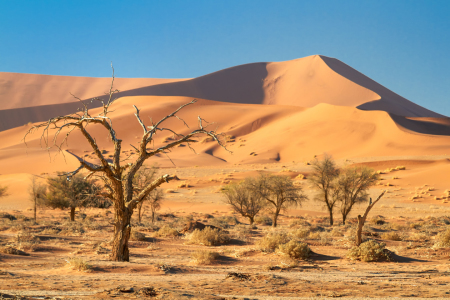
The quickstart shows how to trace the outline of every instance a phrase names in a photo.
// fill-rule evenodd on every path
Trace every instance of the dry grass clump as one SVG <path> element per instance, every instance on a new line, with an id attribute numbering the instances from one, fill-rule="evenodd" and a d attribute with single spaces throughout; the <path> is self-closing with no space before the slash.
<path id="1" fill-rule="evenodd" d="M 85 233 L 85 230 L 83 224 L 78 222 L 74 222 L 66 221 L 60 228 L 62 229 L 60 233 L 61 235 L 72 236 L 79 236 Z"/>
<path id="2" fill-rule="evenodd" d="M 301 174 L 300 174 L 294 178 L 297 180 L 301 180 L 305 179 L 305 175 Z"/>
<path id="3" fill-rule="evenodd" d="M 220 256 L 219 253 L 211 251 L 205 250 L 198 250 L 200 251 L 196 251 L 191 254 L 192 261 L 190 261 L 194 264 L 199 265 L 205 265 L 210 264 L 217 260 Z"/>
<path id="4" fill-rule="evenodd" d="M 287 234 L 283 232 L 269 232 L 266 236 L 259 240 L 257 244 L 259 248 L 262 252 L 274 252 L 280 245 L 285 244 L 290 240 Z"/>
<path id="5" fill-rule="evenodd" d="M 230 237 L 226 233 L 219 229 L 215 229 L 210 227 L 207 227 L 202 230 L 195 229 L 192 233 L 188 236 L 190 244 L 196 244 L 208 246 L 214 246 L 226 244 L 230 241 Z"/>
<path id="6" fill-rule="evenodd" d="M 191 186 L 185 181 L 181 183 L 176 187 L 179 188 L 188 188 Z"/>
<path id="7" fill-rule="evenodd" d="M 18 233 L 16 237 L 17 239 L 17 243 L 20 249 L 24 250 L 28 250 L 32 251 L 36 250 L 37 246 L 40 242 L 40 239 L 32 234 L 28 231 L 23 231 L 19 233 Z"/>
<path id="8" fill-rule="evenodd" d="M 386 232 L 382 234 L 381 233 L 381 238 L 385 240 L 397 241 L 401 241 L 402 239 L 398 233 L 396 232 Z"/>
<path id="9" fill-rule="evenodd" d="M 156 233 L 155 231 L 155 236 L 160 237 L 176 237 L 181 235 L 179 231 L 176 229 L 170 226 L 166 225 L 163 225 Z"/>
<path id="10" fill-rule="evenodd" d="M 25 256 L 29 256 L 29 254 L 25 252 L 18 249 L 14 248 L 10 246 L 6 246 L 4 247 L 0 247 L 0 253 L 6 254 L 17 255 Z"/>
<path id="11" fill-rule="evenodd" d="M 292 240 L 284 244 L 279 245 L 278 250 L 281 253 L 290 257 L 290 258 L 297 259 L 307 259 L 309 256 L 311 251 L 309 247 L 306 243 L 300 241 Z"/>
<path id="12" fill-rule="evenodd" d="M 219 216 L 221 217 L 217 217 L 211 220 L 210 224 L 217 227 L 224 228 L 229 228 L 231 224 L 232 225 L 236 225 L 240 223 L 239 222 L 236 217 L 232 216 Z"/>
<path id="13" fill-rule="evenodd" d="M 305 220 L 301 218 L 297 218 L 292 220 L 289 222 L 289 227 L 303 226 L 310 226 L 310 223 L 309 223 Z"/>
<path id="14" fill-rule="evenodd" d="M 272 219 L 270 217 L 266 216 L 256 216 L 254 220 L 254 223 L 260 225 L 264 225 L 271 226 L 272 224 Z"/>
<path id="15" fill-rule="evenodd" d="M 61 229 L 53 227 L 48 227 L 46 228 L 45 228 L 40 232 L 41 234 L 50 235 L 58 235 L 61 231 Z"/>
<path id="16" fill-rule="evenodd" d="M 363 243 L 359 246 L 355 246 L 350 249 L 347 254 L 347 257 L 352 260 L 359 260 L 367 262 L 385 260 L 391 260 L 391 256 L 389 250 L 385 249 L 385 243 L 380 243 L 370 240 Z"/>
<path id="17" fill-rule="evenodd" d="M 74 258 L 70 258 L 67 262 L 70 267 L 74 270 L 82 271 L 84 272 L 88 272 L 92 271 L 92 266 L 86 262 L 86 261 L 81 258 L 73 257 Z"/>
<path id="18" fill-rule="evenodd" d="M 450 228 L 449 228 L 445 231 L 440 233 L 437 237 L 437 241 L 434 246 L 435 247 L 439 248 L 444 247 L 450 247 Z"/>
<path id="19" fill-rule="evenodd" d="M 299 239 L 303 239 L 308 237 L 310 233 L 310 228 L 308 227 L 302 227 L 297 229 L 296 229 L 290 232 L 290 235 L 295 238 Z"/>
<path id="20" fill-rule="evenodd" d="M 146 239 L 146 238 L 145 234 L 138 231 L 133 230 L 131 233 L 130 239 L 136 241 L 145 241 Z"/>

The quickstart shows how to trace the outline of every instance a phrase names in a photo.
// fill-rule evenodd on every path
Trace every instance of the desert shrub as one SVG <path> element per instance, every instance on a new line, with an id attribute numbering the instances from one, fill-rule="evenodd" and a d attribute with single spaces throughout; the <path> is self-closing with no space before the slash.
<path id="1" fill-rule="evenodd" d="M 234 234 L 235 239 L 246 240 L 252 236 L 252 226 L 247 225 L 243 225 L 239 224 L 241 225 L 237 225 L 233 228 L 235 229 Z"/>
<path id="2" fill-rule="evenodd" d="M 163 225 L 156 233 L 155 231 L 155 236 L 162 237 L 174 237 L 179 236 L 181 235 L 178 230 L 168 225 Z"/>
<path id="3" fill-rule="evenodd" d="M 145 241 L 146 239 L 146 238 L 145 234 L 142 233 L 138 231 L 133 230 L 131 233 L 130 239 L 136 241 Z"/>
<path id="4" fill-rule="evenodd" d="M 5 212 L 1 212 L 3 213 L 0 213 L 0 218 L 3 219 L 7 219 L 11 221 L 18 219 L 15 216 Z"/>
<path id="5" fill-rule="evenodd" d="M 439 234 L 437 238 L 437 242 L 435 243 L 435 247 L 439 247 L 437 248 L 444 247 L 450 247 L 450 228 L 447 229 L 447 230 Z"/>
<path id="6" fill-rule="evenodd" d="M 40 232 L 41 234 L 52 235 L 56 235 L 60 233 L 61 231 L 61 229 L 52 227 L 49 227 L 45 228 Z"/>
<path id="7" fill-rule="evenodd" d="M 285 244 L 290 240 L 287 234 L 283 232 L 269 232 L 266 236 L 259 240 L 257 244 L 260 250 L 264 252 L 274 252 L 280 245 Z"/>
<path id="8" fill-rule="evenodd" d="M 211 225 L 222 228 L 229 228 L 231 224 L 232 225 L 236 225 L 240 223 L 239 222 L 236 217 L 232 216 L 219 216 L 221 217 L 217 217 L 211 220 Z"/>
<path id="9" fill-rule="evenodd" d="M 313 232 L 311 231 L 308 236 L 309 239 L 317 240 L 321 238 L 320 237 L 321 233 L 317 231 L 315 232 Z"/>
<path id="10" fill-rule="evenodd" d="M 193 263 L 199 265 L 210 264 L 216 260 L 220 257 L 219 253 L 211 251 L 205 250 L 198 250 L 200 251 L 196 251 L 191 254 L 192 262 Z"/>
<path id="11" fill-rule="evenodd" d="M 326 232 L 322 232 L 321 234 L 320 232 L 320 243 L 323 245 L 328 245 L 332 243 L 333 239 L 331 237 L 330 233 Z"/>
<path id="12" fill-rule="evenodd" d="M 6 254 L 17 255 L 25 256 L 29 256 L 29 254 L 25 252 L 18 249 L 14 248 L 10 246 L 6 246 L 4 247 L 0 247 L 0 253 Z"/>
<path id="13" fill-rule="evenodd" d="M 389 252 L 385 247 L 385 243 L 380 243 L 370 240 L 363 243 L 359 246 L 355 246 L 350 249 L 347 254 L 347 257 L 352 260 L 359 260 L 367 262 L 385 260 L 390 260 L 390 256 Z"/>
<path id="14" fill-rule="evenodd" d="M 397 232 L 386 232 L 382 234 L 381 233 L 381 238 L 385 240 L 400 241 L 402 240 L 400 236 Z"/>
<path id="15" fill-rule="evenodd" d="M 266 216 L 256 216 L 254 222 L 259 225 L 264 225 L 271 226 L 273 221 L 272 220 L 270 217 Z"/>
<path id="16" fill-rule="evenodd" d="M 420 232 L 414 232 L 409 235 L 409 239 L 413 240 L 414 241 L 423 241 L 428 239 L 429 237 L 426 233 Z"/>
<path id="17" fill-rule="evenodd" d="M 308 237 L 310 233 L 310 228 L 308 227 L 303 227 L 296 229 L 290 232 L 291 236 L 297 239 L 303 239 Z"/>
<path id="18" fill-rule="evenodd" d="M 342 231 L 342 228 L 338 227 L 333 227 L 333 228 L 330 233 L 331 236 L 336 237 L 342 237 L 344 235 Z"/>
<path id="19" fill-rule="evenodd" d="M 19 233 L 18 233 L 16 237 L 17 239 L 17 243 L 20 249 L 34 251 L 39 243 L 40 243 L 40 239 L 37 237 L 31 234 L 31 232 L 27 231 L 23 231 Z"/>
<path id="20" fill-rule="evenodd" d="M 222 230 L 209 227 L 207 227 L 202 230 L 195 229 L 189 236 L 189 243 L 194 244 L 198 244 L 208 246 L 215 246 L 229 243 L 230 237 L 224 232 Z"/>
<path id="21" fill-rule="evenodd" d="M 86 261 L 81 258 L 73 257 L 74 258 L 70 258 L 67 262 L 70 267 L 74 270 L 82 271 L 85 272 L 89 272 L 92 270 L 92 266 L 86 262 Z"/>
<path id="22" fill-rule="evenodd" d="M 292 240 L 288 242 L 289 243 L 279 245 L 278 250 L 280 252 L 294 259 L 307 259 L 309 256 L 311 251 L 310 250 L 309 246 L 305 243 L 300 241 Z"/>
<path id="23" fill-rule="evenodd" d="M 375 216 L 377 217 L 373 217 L 370 221 L 373 225 L 383 225 L 387 222 L 385 222 L 383 217 L 379 216 Z"/>
<path id="24" fill-rule="evenodd" d="M 84 224 L 76 222 L 65 221 L 60 228 L 62 229 L 60 233 L 62 235 L 74 235 L 76 236 L 81 235 L 85 233 Z"/>
<path id="25" fill-rule="evenodd" d="M 289 227 L 293 227 L 302 226 L 310 226 L 310 222 L 309 224 L 306 220 L 300 218 L 296 218 L 296 219 L 290 221 L 289 223 Z"/>

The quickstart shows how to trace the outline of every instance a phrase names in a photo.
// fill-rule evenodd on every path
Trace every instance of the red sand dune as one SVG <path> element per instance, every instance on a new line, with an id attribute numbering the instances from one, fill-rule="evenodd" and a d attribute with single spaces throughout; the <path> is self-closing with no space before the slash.
<path id="1" fill-rule="evenodd" d="M 146 95 L 163 96 L 184 96 L 225 102 L 255 104 L 288 105 L 304 107 L 312 107 L 320 103 L 326 103 L 334 105 L 356 107 L 363 110 L 380 110 L 404 117 L 429 117 L 436 118 L 445 117 L 415 104 L 396 94 L 338 60 L 320 55 L 315 55 L 290 61 L 265 63 L 254 63 L 233 67 L 195 78 L 182 80 L 156 79 L 130 79 L 116 78 L 115 87 L 121 90 L 117 97 Z M 110 78 L 95 78 L 5 73 L 0 73 L 0 131 L 33 122 L 43 121 L 57 115 L 64 115 L 75 110 L 81 105 L 68 93 L 70 92 L 82 99 L 88 99 L 95 96 L 102 97 L 109 88 Z M 90 107 L 98 107 L 100 103 L 94 102 Z"/>

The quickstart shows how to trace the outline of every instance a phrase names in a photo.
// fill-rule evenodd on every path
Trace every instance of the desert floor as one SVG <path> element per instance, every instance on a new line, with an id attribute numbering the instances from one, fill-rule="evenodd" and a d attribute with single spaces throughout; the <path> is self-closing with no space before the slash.
<path id="1" fill-rule="evenodd" d="M 450 298 L 450 248 L 434 247 L 440 233 L 447 230 L 450 218 L 450 205 L 445 197 L 450 162 L 447 157 L 429 157 L 366 158 L 355 161 L 338 160 L 339 165 L 365 164 L 383 172 L 379 185 L 369 191 L 374 199 L 386 188 L 387 193 L 372 210 L 364 228 L 365 238 L 385 242 L 392 255 L 392 261 L 368 262 L 351 260 L 345 256 L 354 242 L 356 215 L 364 213 L 367 203 L 355 207 L 346 225 L 342 225 L 339 211 L 334 212 L 335 226 L 329 226 L 328 215 L 320 203 L 308 200 L 300 207 L 286 210 L 280 218 L 280 225 L 274 230 L 263 217 L 255 226 L 248 225 L 248 220 L 234 213 L 224 202 L 220 189 L 224 184 L 263 172 L 292 176 L 312 200 L 314 193 L 307 181 L 296 176 L 303 174 L 307 177 L 312 167 L 304 162 L 205 167 L 167 168 L 160 171 L 175 174 L 181 179 L 164 185 L 165 198 L 156 222 L 152 224 L 148 208 L 140 224 L 134 219 L 134 231 L 146 235 L 130 242 L 130 262 L 112 262 L 108 260 L 109 247 L 108 242 L 112 234 L 112 209 L 83 209 L 77 212 L 75 223 L 68 221 L 68 211 L 39 209 L 37 226 L 33 224 L 31 202 L 12 201 L 13 195 L 0 201 L 0 208 L 4 217 L 0 219 L 0 247 L 10 246 L 24 251 L 28 256 L 0 253 L 0 291 L 4 298 L 27 299 L 126 299 L 137 298 L 182 299 L 308 299 L 335 297 L 370 298 L 410 297 L 421 298 Z M 307 242 L 313 253 L 308 260 L 293 260 L 275 251 L 270 253 L 261 251 L 258 243 L 269 231 L 286 233 Z M 179 235 L 173 229 L 180 231 L 187 221 L 197 221 L 223 228 L 231 239 L 228 244 L 217 246 L 207 246 L 190 243 L 189 234 Z M 210 262 L 198 262 L 192 257 L 206 250 L 218 253 L 219 257 Z M 80 271 L 74 267 L 74 258 L 81 262 Z M 0 176 L 0 182 L 6 183 L 8 176 Z M 406 170 L 388 170 L 403 165 Z M 13 215 L 17 220 L 6 219 L 7 214 Z M 268 210 L 262 216 L 271 216 Z M 377 225 L 374 220 L 383 221 Z"/>

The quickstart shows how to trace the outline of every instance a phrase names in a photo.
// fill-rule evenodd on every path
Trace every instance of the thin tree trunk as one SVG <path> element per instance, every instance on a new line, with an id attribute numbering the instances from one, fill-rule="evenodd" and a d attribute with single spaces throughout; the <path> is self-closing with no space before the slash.
<path id="1" fill-rule="evenodd" d="M 333 209 L 328 208 L 329 212 L 330 224 L 330 226 L 333 226 Z"/>
<path id="2" fill-rule="evenodd" d="M 116 209 L 114 236 L 112 243 L 112 248 L 110 258 L 113 261 L 129 261 L 129 253 L 128 242 L 130 237 L 131 229 L 131 221 L 132 211 L 130 211 L 126 208 L 122 209 Z"/>
<path id="3" fill-rule="evenodd" d="M 142 203 L 144 202 L 140 202 L 138 205 L 138 223 L 141 223 L 141 215 Z"/>
<path id="4" fill-rule="evenodd" d="M 75 207 L 70 207 L 70 221 L 73 221 L 71 222 L 75 221 Z"/>
<path id="5" fill-rule="evenodd" d="M 153 224 L 155 220 L 155 216 L 156 214 L 154 210 L 152 210 L 152 215 L 151 216 L 152 222 Z"/>
<path id="6" fill-rule="evenodd" d="M 36 225 L 37 223 L 37 199 L 35 199 L 34 204 L 34 221 Z"/>
<path id="7" fill-rule="evenodd" d="M 276 210 L 273 217 L 273 222 L 272 227 L 277 227 L 277 221 L 279 213 L 279 210 Z"/>
<path id="8" fill-rule="evenodd" d="M 254 216 L 248 216 L 250 224 L 251 225 L 253 225 L 254 221 Z"/>
<path id="9" fill-rule="evenodd" d="M 343 215 L 343 225 L 345 225 L 347 215 L 344 213 L 343 213 L 342 217 Z"/>
<path id="10" fill-rule="evenodd" d="M 357 246 L 359 246 L 362 242 L 362 230 L 368 214 L 372 208 L 382 197 L 386 192 L 386 190 L 384 190 L 372 204 L 372 199 L 369 200 L 371 200 L 363 216 L 359 215 L 358 216 L 358 227 L 356 235 L 355 244 Z"/>

